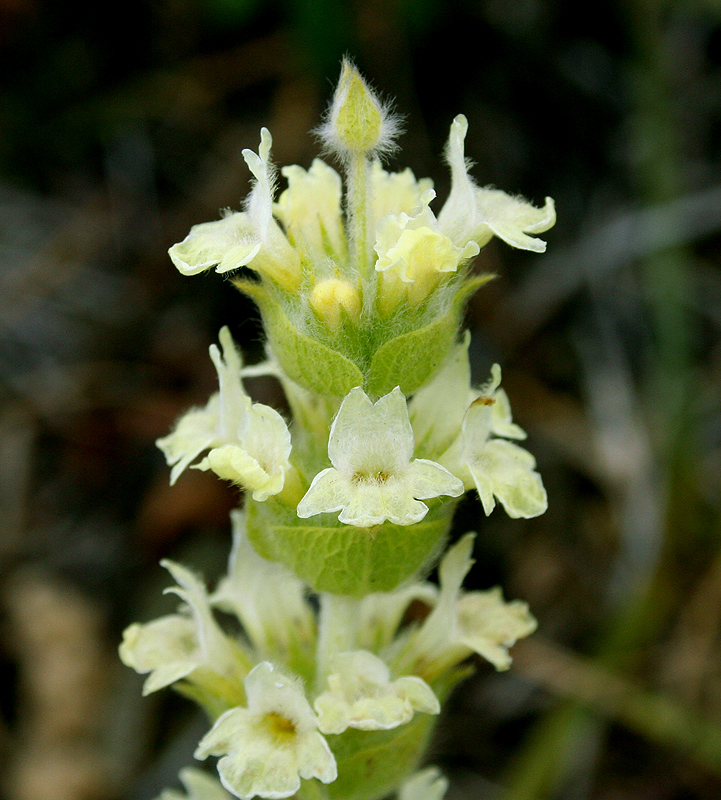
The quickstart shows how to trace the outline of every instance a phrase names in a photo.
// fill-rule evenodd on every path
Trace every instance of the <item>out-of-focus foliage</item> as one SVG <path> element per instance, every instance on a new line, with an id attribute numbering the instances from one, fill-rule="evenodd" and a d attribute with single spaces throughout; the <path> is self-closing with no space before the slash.
<path id="1" fill-rule="evenodd" d="M 486 520 L 471 501 L 461 509 L 457 534 L 476 529 L 477 589 L 499 582 L 531 604 L 540 632 L 514 651 L 514 669 L 501 676 L 483 671 L 457 695 L 431 757 L 450 774 L 456 797 L 716 800 L 721 794 L 721 90 L 721 14 L 716 3 L 631 0 L 590 6 L 563 0 L 393 0 L 345 3 L 328 0 L 165 0 L 115 5 L 6 0 L 0 6 L 0 545 L 4 610 L 0 742 L 11 748 L 2 779 L 16 799 L 152 798 L 187 762 L 204 726 L 178 698 L 138 701 L 138 685 L 113 657 L 120 630 L 129 620 L 156 617 L 164 578 L 156 564 L 163 555 L 205 566 L 206 578 L 218 573 L 229 547 L 227 514 L 238 498 L 203 473 L 188 471 L 173 489 L 154 442 L 190 404 L 203 405 L 215 386 L 206 348 L 226 323 L 252 363 L 262 356 L 255 310 L 231 286 L 213 278 L 182 280 L 165 254 L 194 225 L 240 205 L 249 179 L 240 150 L 257 145 L 261 124 L 272 129 L 277 163 L 309 165 L 318 144 L 307 132 L 318 123 L 345 52 L 405 116 L 404 157 L 418 176 L 431 175 L 442 201 L 449 185 L 440 155 L 451 119 L 462 111 L 469 119 L 468 151 L 477 178 L 532 198 L 555 197 L 559 219 L 545 256 L 534 260 L 490 244 L 478 265 L 501 276 L 478 293 L 469 311 L 474 371 L 479 380 L 499 361 L 517 420 L 528 431 L 550 498 L 549 514 L 522 525 L 498 513 Z M 268 379 L 255 379 L 254 398 L 283 408 L 278 387 Z"/>

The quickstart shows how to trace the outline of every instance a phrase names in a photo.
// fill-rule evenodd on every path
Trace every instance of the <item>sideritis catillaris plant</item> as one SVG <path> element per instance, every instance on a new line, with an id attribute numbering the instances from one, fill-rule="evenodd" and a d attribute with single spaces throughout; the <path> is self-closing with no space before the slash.
<path id="1" fill-rule="evenodd" d="M 182 600 L 177 613 L 126 629 L 120 651 L 123 662 L 147 676 L 144 694 L 171 686 L 199 703 L 210 717 L 209 729 L 196 748 L 196 759 L 216 756 L 219 780 L 191 767 L 180 773 L 186 792 L 166 791 L 162 799 L 297 798 L 304 800 L 379 800 L 395 792 L 401 800 L 441 800 L 447 783 L 433 767 L 416 772 L 444 699 L 469 670 L 465 660 L 475 651 L 501 671 L 510 665 L 509 646 L 535 629 L 535 621 L 522 601 L 505 602 L 500 590 L 464 592 L 461 584 L 472 563 L 473 533 L 442 553 L 458 498 L 476 488 L 487 515 L 498 501 L 511 517 L 531 518 L 546 511 L 546 495 L 532 455 L 515 443 L 526 436 L 513 420 L 497 364 L 483 387 L 470 385 L 468 333 L 458 335 L 465 301 L 488 277 L 470 274 L 471 260 L 494 235 L 515 247 L 542 253 L 546 243 L 533 236 L 552 227 L 556 214 L 550 197 L 540 209 L 498 190 L 475 186 L 464 157 L 465 117 L 453 120 L 446 152 L 452 175 L 451 193 L 437 216 L 431 208 L 435 193 L 430 180 L 384 170 L 379 157 L 393 148 L 398 125 L 351 64 L 346 63 L 320 136 L 343 166 L 345 180 L 322 160 L 280 170 L 289 185 L 276 199 L 276 173 L 270 160 L 271 134 L 263 128 L 258 153 L 243 151 L 255 182 L 243 210 L 197 226 L 169 252 L 174 265 L 186 276 L 204 271 L 235 272 L 234 284 L 258 304 L 267 336 L 268 361 L 245 368 L 227 327 L 210 351 L 220 387 L 204 408 L 190 409 L 158 444 L 172 468 L 171 483 L 188 467 L 210 471 L 246 490 L 243 508 L 232 513 L 233 543 L 228 572 L 212 593 L 194 573 L 177 563 L 163 562 L 176 584 L 169 590 Z M 244 375 L 273 374 L 282 384 L 293 418 L 289 421 L 271 407 L 252 401 L 243 388 Z M 228 635 L 214 615 L 214 608 L 238 617 L 243 635 Z M 430 608 L 425 620 L 409 625 L 403 616 L 414 599 Z M 422 578 L 439 558 L 439 589 Z"/>

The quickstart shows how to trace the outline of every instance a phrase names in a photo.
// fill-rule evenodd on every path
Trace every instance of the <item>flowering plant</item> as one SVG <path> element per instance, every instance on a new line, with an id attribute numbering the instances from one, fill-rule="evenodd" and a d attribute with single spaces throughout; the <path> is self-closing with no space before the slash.
<path id="1" fill-rule="evenodd" d="M 277 197 L 269 131 L 262 129 L 259 152 L 243 151 L 256 181 L 243 210 L 195 227 L 169 252 L 181 273 L 244 271 L 233 282 L 259 305 L 268 340 L 268 361 L 245 368 L 227 327 L 210 351 L 220 385 L 205 407 L 188 411 L 158 444 L 172 468 L 171 483 L 188 467 L 210 471 L 246 490 L 244 508 L 232 513 L 233 545 L 228 572 L 213 593 L 185 567 L 164 561 L 177 585 L 169 590 L 184 601 L 176 614 L 127 628 L 119 653 L 124 663 L 148 675 L 145 694 L 171 685 L 203 706 L 213 723 L 194 753 L 199 760 L 216 755 L 219 781 L 190 768 L 180 774 L 188 797 L 197 800 L 237 797 L 376 800 L 396 791 L 401 800 L 439 800 L 447 785 L 433 768 L 415 773 L 445 697 L 469 669 L 463 663 L 475 651 L 501 670 L 510 667 L 509 647 L 535 629 L 535 621 L 522 601 L 505 602 L 499 589 L 464 593 L 461 584 L 472 563 L 473 533 L 442 553 L 458 497 L 475 488 L 488 515 L 498 501 L 511 517 L 531 518 L 546 511 L 546 495 L 532 455 L 517 444 L 526 434 L 514 423 L 497 364 L 483 387 L 471 386 L 467 334 L 458 338 L 462 312 L 468 296 L 489 278 L 471 274 L 471 260 L 494 235 L 517 247 L 542 253 L 546 244 L 536 237 L 556 222 L 551 199 L 541 208 L 472 181 L 464 154 L 465 117 L 454 119 L 446 152 L 452 175 L 451 193 L 437 216 L 430 206 L 435 197 L 430 180 L 384 170 L 378 157 L 393 148 L 398 122 L 373 94 L 353 66 L 346 62 L 320 136 L 343 165 L 346 181 L 324 161 L 282 169 L 289 186 Z M 250 400 L 242 378 L 261 373 L 278 377 L 293 415 L 289 424 L 275 409 Z M 243 635 L 231 636 L 217 622 L 214 608 L 238 617 Z M 405 623 L 405 613 L 414 599 L 426 605 L 429 614 L 418 624 Z M 439 558 L 440 588 L 422 579 Z"/>

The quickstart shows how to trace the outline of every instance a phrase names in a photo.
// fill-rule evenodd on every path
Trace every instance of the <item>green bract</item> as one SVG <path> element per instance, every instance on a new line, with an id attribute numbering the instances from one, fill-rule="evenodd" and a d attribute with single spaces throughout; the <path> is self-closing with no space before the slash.
<path id="1" fill-rule="evenodd" d="M 264 326 L 273 352 L 288 377 L 311 391 L 324 395 L 345 396 L 353 387 L 363 384 L 363 374 L 357 365 L 343 353 L 323 342 L 319 336 L 311 336 L 292 322 L 283 306 L 259 286 L 238 281 L 237 286 L 256 300 L 263 316 Z"/>
<path id="2" fill-rule="evenodd" d="M 244 507 L 232 513 L 234 543 L 227 574 L 210 594 L 201 579 L 177 564 L 166 562 L 183 603 L 176 613 L 126 629 L 120 658 L 147 678 L 145 693 L 170 686 L 202 705 L 212 720 L 195 753 L 198 759 L 217 755 L 219 782 L 188 769 L 180 774 L 189 800 L 221 800 L 225 797 L 312 800 L 381 800 L 395 792 L 401 800 L 441 800 L 447 783 L 434 769 L 417 771 L 441 706 L 452 686 L 471 670 L 462 664 L 474 652 L 502 671 L 512 663 L 509 648 L 536 625 L 524 601 L 505 601 L 499 587 L 483 592 L 463 592 L 462 582 L 472 563 L 473 534 L 461 538 L 439 561 L 440 588 L 422 579 L 442 554 L 460 495 L 476 489 L 486 515 L 499 503 L 511 517 L 533 517 L 546 511 L 546 493 L 533 456 L 517 444 L 527 434 L 515 423 L 497 364 L 484 387 L 470 384 L 469 335 L 459 333 L 466 299 L 492 276 L 471 274 L 472 259 L 494 235 L 514 247 L 542 253 L 546 243 L 536 237 L 555 223 L 552 199 L 539 208 L 496 189 L 478 187 L 469 176 L 464 149 L 467 122 L 461 115 L 452 122 L 446 154 L 452 177 L 451 193 L 436 215 L 432 182 L 409 171 L 386 172 L 377 157 L 393 148 L 397 122 L 348 61 L 344 63 L 340 82 L 320 135 L 343 166 L 344 176 L 317 158 L 308 170 L 292 165 L 280 171 L 288 186 L 277 196 L 270 133 L 263 128 L 258 152 L 242 151 L 255 182 L 243 209 L 197 225 L 169 253 L 176 268 L 189 277 L 208 269 L 236 274 L 234 284 L 258 304 L 267 337 L 268 360 L 246 368 L 227 327 L 210 351 L 220 386 L 203 407 L 188 410 L 158 443 L 171 467 L 171 484 L 188 468 L 210 470 L 244 492 Z M 241 380 L 261 373 L 278 378 L 290 410 L 284 413 L 252 400 Z M 414 624 L 404 622 L 412 602 L 427 607 Z M 170 790 L 162 800 L 184 797 Z"/>
<path id="3" fill-rule="evenodd" d="M 423 569 L 437 553 L 450 527 L 456 503 L 447 501 L 431 509 L 422 521 L 410 526 L 402 526 L 388 522 L 368 528 L 361 528 L 339 523 L 335 515 L 325 513 L 321 519 L 301 520 L 292 512 L 271 503 L 248 503 L 248 537 L 263 558 L 282 562 L 315 590 L 360 597 L 373 592 L 388 592 Z"/>

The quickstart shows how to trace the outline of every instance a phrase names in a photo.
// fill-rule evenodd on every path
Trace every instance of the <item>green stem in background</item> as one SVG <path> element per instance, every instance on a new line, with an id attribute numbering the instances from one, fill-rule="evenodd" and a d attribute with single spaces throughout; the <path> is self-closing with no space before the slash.
<path id="1" fill-rule="evenodd" d="M 688 403 L 692 392 L 691 377 L 692 329 L 690 315 L 691 282 L 690 275 L 692 261 L 687 249 L 676 247 L 650 255 L 641 264 L 642 283 L 655 341 L 651 394 L 655 401 L 662 452 L 671 470 L 675 468 L 679 457 L 683 457 L 688 441 Z M 631 89 L 636 108 L 633 119 L 636 148 L 637 177 L 641 194 L 647 206 L 663 204 L 672 207 L 680 192 L 679 146 L 669 83 L 670 66 L 666 55 L 662 36 L 659 4 L 654 0 L 637 0 L 629 4 L 629 25 L 636 49 L 636 63 L 630 68 Z"/>
<path id="2" fill-rule="evenodd" d="M 533 726 L 524 745 L 510 765 L 504 781 L 504 800 L 548 800 L 564 784 L 574 763 L 571 754 L 578 747 L 579 737 L 589 721 L 590 713 L 579 699 L 573 698 L 552 709 Z M 635 597 L 630 599 L 624 611 L 615 617 L 598 644 L 593 662 L 599 668 L 628 669 L 641 646 L 651 639 L 666 618 L 669 604 L 654 607 L 653 599 L 659 596 L 659 584 L 666 585 L 667 576 L 659 571 Z"/>
<path id="3" fill-rule="evenodd" d="M 696 494 L 684 485 L 693 458 L 689 401 L 692 396 L 692 324 L 689 310 L 691 257 L 685 249 L 677 247 L 651 255 L 641 263 L 641 279 L 654 338 L 650 359 L 649 393 L 658 448 L 657 460 L 667 487 L 663 555 L 648 582 L 624 604 L 624 610 L 613 619 L 597 644 L 595 662 L 600 668 L 627 669 L 634 665 L 643 649 L 665 626 L 677 599 L 677 571 L 674 566 L 680 550 L 690 545 L 689 529 L 694 527 L 697 515 Z M 634 0 L 628 4 L 629 28 L 635 50 L 635 61 L 629 70 L 632 93 L 637 175 L 643 202 L 648 205 L 669 204 L 679 195 L 679 151 L 669 83 L 669 67 L 663 45 L 660 4 L 655 0 Z M 553 796 L 569 777 L 573 752 L 591 716 L 580 696 L 553 709 L 537 723 L 507 774 L 504 797 L 514 800 L 544 800 Z M 721 729 L 695 717 L 695 712 L 672 700 L 640 691 L 632 696 L 614 716 L 642 735 L 688 755 L 721 774 Z"/>
<path id="4" fill-rule="evenodd" d="M 576 748 L 581 734 L 585 730 L 589 715 L 576 702 L 566 701 L 549 712 L 535 725 L 522 749 L 512 761 L 508 774 L 508 778 L 504 783 L 504 800 L 532 800 L 551 797 L 559 782 L 559 776 L 566 776 L 572 764 L 572 753 Z"/>
<path id="5" fill-rule="evenodd" d="M 528 747 L 513 768 L 516 778 L 507 795 L 515 800 L 553 796 L 561 775 L 565 778 L 575 769 L 586 767 L 596 756 L 587 746 L 594 738 L 594 727 L 599 735 L 608 720 L 617 721 L 649 740 L 686 756 L 716 774 L 721 773 L 721 726 L 695 709 L 663 692 L 646 691 L 619 671 L 599 665 L 599 660 L 593 661 L 569 653 L 537 637 L 517 645 L 514 660 L 520 675 L 563 698 L 563 702 L 544 718 L 532 733 L 533 748 Z"/>

